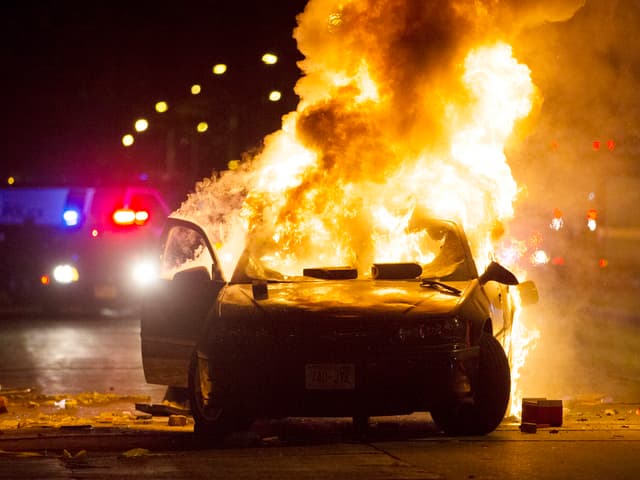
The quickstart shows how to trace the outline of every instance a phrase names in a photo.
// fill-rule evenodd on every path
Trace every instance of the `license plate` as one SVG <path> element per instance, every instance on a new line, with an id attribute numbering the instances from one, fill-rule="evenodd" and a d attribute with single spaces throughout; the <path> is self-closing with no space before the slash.
<path id="1" fill-rule="evenodd" d="M 355 388 L 355 364 L 307 364 L 305 367 L 305 387 L 309 390 L 351 390 Z"/>
<path id="2" fill-rule="evenodd" d="M 95 298 L 100 299 L 115 299 L 117 296 L 117 290 L 115 286 L 111 285 L 95 285 L 94 288 L 94 294 Z"/>

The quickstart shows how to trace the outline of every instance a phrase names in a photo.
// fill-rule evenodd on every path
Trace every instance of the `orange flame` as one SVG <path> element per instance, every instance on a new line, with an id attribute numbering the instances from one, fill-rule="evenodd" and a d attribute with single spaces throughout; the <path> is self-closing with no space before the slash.
<path id="1" fill-rule="evenodd" d="M 482 11 L 463 12 L 459 6 L 439 3 L 441 10 L 416 6 L 395 9 L 397 2 L 379 2 L 374 9 L 365 1 L 351 1 L 338 8 L 333 1 L 310 1 L 294 34 L 306 58 L 301 64 L 304 74 L 295 87 L 301 99 L 296 111 L 284 116 L 281 130 L 266 137 L 261 154 L 245 160 L 240 168 L 203 180 L 175 214 L 197 220 L 217 240 L 224 271 L 229 276 L 245 246 L 267 265 L 288 275 L 299 275 L 304 267 L 350 265 L 365 273 L 373 262 L 412 261 L 428 262 L 431 253 L 422 246 L 426 232 L 414 230 L 412 220 L 424 212 L 461 221 L 466 230 L 480 271 L 492 259 L 494 242 L 502 231 L 500 226 L 512 217 L 517 187 L 503 149 L 517 122 L 529 115 L 537 95 L 527 66 L 517 62 L 508 43 L 492 40 L 469 49 L 470 40 L 457 40 L 439 22 L 457 23 L 468 29 L 472 18 L 486 18 Z M 515 330 L 511 340 L 516 350 L 522 331 Z"/>

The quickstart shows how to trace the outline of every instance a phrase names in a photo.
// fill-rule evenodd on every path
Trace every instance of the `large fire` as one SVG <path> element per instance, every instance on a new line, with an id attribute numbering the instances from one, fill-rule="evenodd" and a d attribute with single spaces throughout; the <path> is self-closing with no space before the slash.
<path id="1" fill-rule="evenodd" d="M 232 271 L 244 247 L 280 272 L 298 276 L 304 267 L 351 265 L 366 273 L 373 262 L 427 261 L 419 245 L 424 232 L 411 228 L 411 217 L 420 210 L 460 221 L 467 232 L 480 271 L 491 261 L 495 243 L 503 231 L 502 226 L 511 218 L 518 189 L 504 152 L 518 121 L 528 116 L 537 99 L 528 67 L 516 59 L 509 44 L 481 29 L 489 13 L 481 2 L 338 1 L 312 0 L 298 19 L 299 25 L 294 34 L 305 59 L 300 65 L 304 74 L 295 88 L 301 99 L 297 109 L 284 117 L 281 129 L 266 138 L 260 155 L 245 160 L 240 168 L 204 179 L 176 214 L 198 220 L 216 238 L 227 275 Z M 516 318 L 512 340 L 512 377 L 516 382 L 532 333 L 525 330 Z M 517 415 L 517 387 L 514 383 L 511 413 Z"/>

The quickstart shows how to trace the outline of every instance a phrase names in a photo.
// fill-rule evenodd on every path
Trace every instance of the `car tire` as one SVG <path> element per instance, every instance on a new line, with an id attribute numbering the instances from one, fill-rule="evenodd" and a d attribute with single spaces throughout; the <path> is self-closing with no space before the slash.
<path id="1" fill-rule="evenodd" d="M 476 378 L 472 380 L 473 395 L 471 401 L 461 401 L 448 404 L 443 403 L 436 406 L 430 412 L 434 422 L 448 435 L 485 435 L 495 430 L 503 419 L 508 405 L 510 394 L 510 369 L 507 357 L 500 343 L 491 334 L 483 333 L 479 340 L 480 353 L 478 371 Z"/>
<path id="2" fill-rule="evenodd" d="M 222 440 L 228 435 L 236 431 L 248 428 L 252 424 L 253 420 L 241 415 L 237 408 L 225 404 L 217 399 L 213 402 L 206 399 L 202 391 L 201 374 L 210 375 L 207 361 L 205 367 L 194 352 L 190 366 L 188 380 L 189 406 L 195 423 L 194 428 L 194 433 L 205 435 L 214 440 Z M 214 403 L 214 405 L 207 404 Z"/>

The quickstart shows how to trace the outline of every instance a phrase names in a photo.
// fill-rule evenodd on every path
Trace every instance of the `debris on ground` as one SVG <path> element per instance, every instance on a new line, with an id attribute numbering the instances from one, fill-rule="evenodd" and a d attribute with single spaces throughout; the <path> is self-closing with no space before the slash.
<path id="1" fill-rule="evenodd" d="M 147 403 L 136 403 L 135 406 L 136 410 L 143 412 L 148 413 L 154 416 L 186 415 L 190 415 L 190 411 L 177 404 L 173 402 L 165 401 L 161 403 L 155 403 L 151 404 Z"/>
<path id="2" fill-rule="evenodd" d="M 563 420 L 563 404 L 562 400 L 549 400 L 545 398 L 523 398 L 522 403 L 522 425 L 529 424 L 535 424 L 536 428 L 545 427 L 558 427 L 562 426 Z M 529 431 L 531 427 L 526 427 Z M 526 433 L 536 433 L 528 431 Z"/>
<path id="3" fill-rule="evenodd" d="M 168 419 L 168 425 L 173 427 L 178 426 L 178 427 L 182 427 L 187 425 L 187 417 L 184 415 L 170 415 Z"/>
<path id="4" fill-rule="evenodd" d="M 150 450 L 143 448 L 136 448 L 125 451 L 118 457 L 126 459 L 142 457 L 150 455 Z"/>
<path id="5" fill-rule="evenodd" d="M 526 422 L 522 422 L 520 426 L 520 431 L 524 433 L 536 433 L 537 431 L 537 425 L 536 423 Z"/>
<path id="6" fill-rule="evenodd" d="M 70 453 L 67 449 L 63 450 L 62 458 L 66 463 L 72 465 L 83 464 L 87 462 L 87 451 L 83 449 L 79 451 L 74 455 Z"/>
<path id="7" fill-rule="evenodd" d="M 0 431 L 34 427 L 55 428 L 70 430 L 86 430 L 98 426 L 108 426 L 143 425 L 151 423 L 152 415 L 142 412 L 133 412 L 132 408 L 135 402 L 148 402 L 149 397 L 140 395 L 133 396 L 110 393 L 86 392 L 75 394 L 42 395 L 30 389 L 4 389 L 0 398 L 0 413 L 4 413 L 0 419 Z"/>

